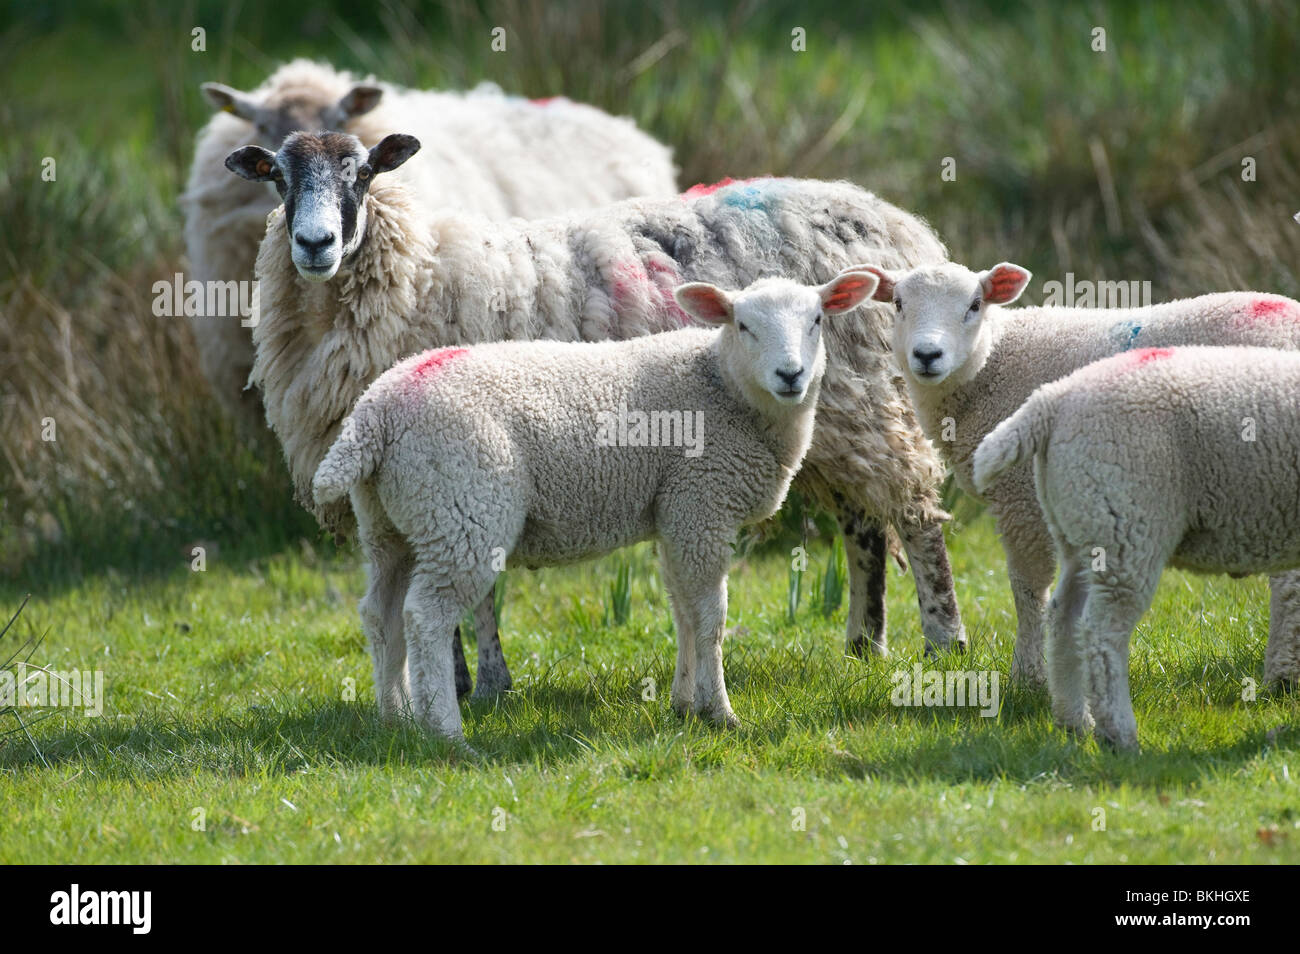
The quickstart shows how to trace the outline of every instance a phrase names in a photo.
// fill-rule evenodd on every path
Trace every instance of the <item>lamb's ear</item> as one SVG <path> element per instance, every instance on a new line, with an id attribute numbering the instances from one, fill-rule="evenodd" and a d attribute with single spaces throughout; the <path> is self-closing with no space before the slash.
<path id="1" fill-rule="evenodd" d="M 1013 263 L 1003 262 L 980 274 L 979 278 L 984 300 L 992 304 L 1007 304 L 1016 300 L 1023 292 L 1032 277 L 1030 271 Z"/>
<path id="2" fill-rule="evenodd" d="M 734 319 L 734 309 L 730 295 L 725 291 L 711 284 L 700 282 L 682 284 L 674 290 L 674 297 L 681 308 L 696 319 L 709 324 L 726 324 Z"/>
<path id="3" fill-rule="evenodd" d="M 274 168 L 275 154 L 261 146 L 249 145 L 240 148 L 228 155 L 224 164 L 229 170 L 246 179 L 254 181 L 271 181 Z"/>
<path id="4" fill-rule="evenodd" d="M 818 289 L 822 304 L 823 312 L 828 315 L 839 314 L 853 309 L 871 297 L 878 287 L 880 278 L 873 272 L 862 269 L 844 271 Z"/>
<path id="5" fill-rule="evenodd" d="M 213 82 L 201 83 L 201 89 L 205 97 L 214 108 L 231 113 L 246 120 L 255 121 L 258 105 L 247 94 L 223 84 Z"/>
<path id="6" fill-rule="evenodd" d="M 873 300 L 883 302 L 892 302 L 897 282 L 902 278 L 904 273 L 890 271 L 880 267 L 868 264 L 855 265 L 843 270 L 841 274 L 849 272 L 867 272 L 875 276 L 878 282 L 872 294 Z"/>
<path id="7" fill-rule="evenodd" d="M 370 85 L 359 85 L 354 87 L 340 99 L 337 105 L 337 111 L 341 118 L 345 120 L 359 116 L 369 112 L 377 106 L 383 95 L 382 88 Z"/>

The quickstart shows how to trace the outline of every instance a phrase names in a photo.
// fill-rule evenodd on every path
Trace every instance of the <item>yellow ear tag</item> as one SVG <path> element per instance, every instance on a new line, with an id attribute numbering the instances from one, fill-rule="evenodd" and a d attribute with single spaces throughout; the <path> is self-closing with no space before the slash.
<path id="1" fill-rule="evenodd" d="M 222 111 L 228 113 L 234 113 L 234 108 L 232 104 L 227 104 L 222 107 Z"/>

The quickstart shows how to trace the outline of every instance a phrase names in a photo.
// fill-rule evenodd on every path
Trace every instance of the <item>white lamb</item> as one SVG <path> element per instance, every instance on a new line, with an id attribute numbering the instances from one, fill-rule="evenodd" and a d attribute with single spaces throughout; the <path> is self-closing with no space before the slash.
<path id="1" fill-rule="evenodd" d="M 901 267 L 942 260 L 945 250 L 924 223 L 852 184 L 768 178 L 693 190 L 674 200 L 628 200 L 593 212 L 544 221 L 499 223 L 457 213 L 419 214 L 402 184 L 382 177 L 420 146 L 410 137 L 390 136 L 368 153 L 354 137 L 295 135 L 275 154 L 252 146 L 232 154 L 229 167 L 244 177 L 275 181 L 292 212 L 273 214 L 257 262 L 263 318 L 254 333 L 257 355 L 251 379 L 264 393 L 268 420 L 282 443 L 300 500 L 333 528 L 349 525 L 347 501 L 319 507 L 311 500 L 310 480 L 364 386 L 402 357 L 429 347 L 508 339 L 619 340 L 690 324 L 671 296 L 674 285 L 691 279 L 742 288 L 761 277 L 783 275 L 808 284 L 823 283 L 851 262 L 871 258 Z M 850 576 L 849 651 L 885 650 L 886 525 L 896 527 L 913 566 L 927 647 L 940 648 L 965 642 L 944 543 L 938 487 L 943 471 L 917 423 L 888 346 L 891 312 L 875 305 L 860 320 L 837 323 L 828 330 L 829 366 L 822 386 L 817 429 L 799 485 L 836 514 L 844 533 Z M 486 687 L 480 668 L 478 695 L 510 684 L 503 662 Z M 346 164 L 359 170 L 354 182 L 342 172 Z"/>
<path id="2" fill-rule="evenodd" d="M 1061 562 L 1061 579 L 1052 598 L 1047 671 L 1055 718 L 1068 728 L 1086 733 L 1095 721 L 1098 737 L 1122 749 L 1137 749 L 1137 731 L 1128 688 L 1128 653 L 1132 630 L 1151 602 L 1165 565 L 1236 576 L 1300 568 L 1300 354 L 1266 348 L 1146 348 L 1097 362 L 1035 391 L 1025 404 L 984 439 L 974 454 L 973 479 L 978 490 L 987 491 L 1005 470 L 1032 460 L 1039 501 Z"/>
<path id="3" fill-rule="evenodd" d="M 973 486 L 971 457 L 982 439 L 1022 404 L 1033 390 L 1095 360 L 1136 347 L 1207 344 L 1233 344 L 1300 349 L 1300 303 L 1281 296 L 1245 292 L 1213 294 L 1140 308 L 1102 309 L 1043 307 L 1003 308 L 1019 296 L 1030 279 L 1029 271 L 1008 262 L 977 274 L 957 264 L 946 263 L 903 273 L 867 267 L 881 278 L 875 297 L 895 304 L 894 352 L 903 370 L 923 427 L 953 470 L 960 487 L 984 500 L 997 519 L 1019 621 L 1011 673 L 1038 683 L 1045 678 L 1042 636 L 1043 616 L 1055 571 L 1051 539 L 1036 500 L 1029 465 L 1014 469 L 985 493 Z M 1268 682 L 1293 682 L 1300 677 L 1300 573 L 1272 577 L 1273 603 L 1265 676 Z"/>
<path id="4" fill-rule="evenodd" d="M 415 132 L 427 148 L 401 171 L 418 203 L 426 209 L 460 208 L 495 218 L 532 217 L 599 206 L 634 195 L 671 196 L 677 191 L 671 151 L 637 128 L 633 122 L 566 99 L 534 101 L 504 95 L 497 87 L 485 86 L 468 93 L 408 90 L 372 80 L 359 81 L 326 65 L 300 59 L 282 66 L 255 90 L 246 93 L 214 82 L 202 85 L 205 96 L 219 111 L 200 133 L 187 187 L 181 198 L 191 277 L 200 281 L 252 280 L 257 245 L 265 233 L 267 215 L 280 203 L 272 189 L 230 176 L 223 163 L 232 150 L 252 142 L 276 150 L 291 131 L 345 129 L 370 146 L 397 130 Z M 248 425 L 265 426 L 259 398 L 245 388 L 253 360 L 251 334 L 238 317 L 198 315 L 191 320 L 203 373 L 224 405 Z"/>
<path id="5" fill-rule="evenodd" d="M 676 289 L 676 299 L 691 315 L 721 328 L 689 328 L 622 342 L 508 342 L 430 351 L 403 361 L 372 384 L 358 402 L 313 479 L 315 500 L 327 504 L 349 494 L 373 575 L 360 609 L 375 664 L 376 693 L 382 715 L 391 715 L 405 704 L 402 672 L 408 671 L 411 708 L 422 725 L 450 739 L 464 739 L 453 674 L 453 631 L 465 611 L 489 603 L 501 562 L 532 568 L 575 563 L 646 539 L 657 538 L 680 644 L 670 700 L 675 709 L 736 726 L 721 667 L 728 567 L 738 529 L 777 511 L 811 441 L 818 391 L 826 361 L 821 332 L 822 317 L 844 313 L 868 298 L 877 281 L 868 273 L 848 273 L 817 289 L 768 278 L 733 296 L 709 284 L 691 283 Z M 672 422 L 666 440 L 625 440 L 612 422 L 629 410 Z M 693 421 L 697 440 L 685 445 L 683 419 Z"/>

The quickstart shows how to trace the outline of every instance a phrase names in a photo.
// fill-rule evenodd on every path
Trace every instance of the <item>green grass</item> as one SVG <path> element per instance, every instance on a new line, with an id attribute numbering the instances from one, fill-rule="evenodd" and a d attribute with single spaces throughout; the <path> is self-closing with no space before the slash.
<path id="1" fill-rule="evenodd" d="M 742 728 L 732 733 L 676 717 L 667 704 L 674 648 L 665 598 L 648 546 L 582 569 L 509 574 L 503 634 L 517 689 L 497 703 L 465 706 L 466 730 L 482 761 L 470 760 L 408 726 L 385 726 L 375 716 L 369 664 L 353 606 L 364 580 L 353 559 L 294 552 L 141 582 L 110 572 L 34 598 L 15 629 L 49 633 L 35 660 L 55 669 L 103 669 L 108 701 L 99 720 L 66 709 L 32 727 L 44 761 L 17 735 L 0 747 L 0 863 L 32 862 L 759 861 L 812 862 L 1300 862 L 1300 701 L 1294 695 L 1241 701 L 1242 679 L 1259 678 L 1267 625 L 1265 584 L 1169 574 L 1134 640 L 1133 689 L 1144 753 L 1130 758 L 1074 742 L 1051 727 L 1045 694 L 1002 687 L 1000 714 L 986 720 L 970 708 L 907 709 L 890 706 L 891 674 L 917 661 L 920 643 L 910 578 L 891 577 L 893 659 L 862 662 L 841 656 L 843 609 L 827 620 L 812 599 L 787 623 L 787 560 L 779 552 L 747 557 L 732 570 L 726 674 Z M 991 525 L 982 517 L 952 535 L 957 585 L 972 639 L 970 660 L 943 664 L 1008 672 L 1014 619 Z M 630 614 L 625 624 L 606 626 L 604 603 L 623 565 L 629 566 Z M 817 540 L 810 557 L 823 564 L 827 543 Z M 205 830 L 193 830 L 196 809 L 203 810 Z"/>

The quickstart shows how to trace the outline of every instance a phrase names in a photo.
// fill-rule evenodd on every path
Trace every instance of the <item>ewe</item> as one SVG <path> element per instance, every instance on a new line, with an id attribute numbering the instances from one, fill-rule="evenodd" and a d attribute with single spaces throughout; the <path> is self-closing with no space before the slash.
<path id="1" fill-rule="evenodd" d="M 404 704 L 403 672 L 408 670 L 412 712 L 425 727 L 450 739 L 463 739 L 453 671 L 454 629 L 465 611 L 490 604 L 501 553 L 514 565 L 533 568 L 573 563 L 651 538 L 658 539 L 679 642 L 671 699 L 674 709 L 735 726 L 721 667 L 728 565 L 738 530 L 777 511 L 810 443 L 825 359 L 821 319 L 850 310 L 870 296 L 876 277 L 851 271 L 816 289 L 768 278 L 733 296 L 706 283 L 678 287 L 675 300 L 695 318 L 721 328 L 691 328 L 620 342 L 506 342 L 425 352 L 400 363 L 367 388 L 314 476 L 315 500 L 327 504 L 349 494 L 362 542 L 371 562 L 371 585 L 359 608 L 372 650 L 380 711 L 389 716 Z M 620 446 L 601 430 L 623 407 L 654 414 L 695 415 L 704 429 L 701 443 Z"/>
<path id="2" fill-rule="evenodd" d="M 633 122 L 560 97 L 543 103 L 504 95 L 497 87 L 483 86 L 469 93 L 408 90 L 375 81 L 361 82 L 326 65 L 300 59 L 282 66 L 255 90 L 245 93 L 217 83 L 203 84 L 204 95 L 219 111 L 199 134 L 194 162 L 181 204 L 185 212 L 185 239 L 194 280 L 251 280 L 257 245 L 266 231 L 266 217 L 280 202 L 266 186 L 230 177 L 223 162 L 233 149 L 251 142 L 276 150 L 291 132 L 346 129 L 370 146 L 399 129 L 417 133 L 431 147 L 401 171 L 417 202 L 427 210 L 443 207 L 471 210 L 495 219 L 539 216 L 599 206 L 635 195 L 670 196 L 677 193 L 671 151 L 637 128 Z M 191 320 L 203 373 L 224 405 L 244 423 L 264 428 L 264 417 L 256 392 L 244 390 L 254 357 L 250 331 L 234 317 L 200 315 Z"/>
<path id="3" fill-rule="evenodd" d="M 988 490 L 973 485 L 971 458 L 977 446 L 997 424 L 1011 415 L 1038 386 L 1056 380 L 1095 360 L 1136 347 L 1207 344 L 1235 344 L 1300 349 L 1300 303 L 1281 296 L 1253 293 L 1220 293 L 1132 309 L 1089 309 L 1042 307 L 1002 308 L 1019 297 L 1029 280 L 1029 271 L 1007 262 L 979 274 L 951 263 L 921 268 L 906 274 L 866 266 L 881 279 L 875 298 L 893 302 L 897 312 L 893 343 L 923 426 L 952 469 L 960 486 L 986 502 L 998 522 L 1019 621 L 1011 673 L 1040 683 L 1044 678 L 1042 628 L 1048 593 L 1056 571 L 1051 538 L 1037 503 L 1029 465 L 1015 468 Z M 1300 679 L 1300 574 L 1281 574 L 1270 579 L 1274 598 L 1264 677 L 1271 683 Z"/>
<path id="4" fill-rule="evenodd" d="M 299 497 L 328 527 L 347 528 L 350 518 L 346 500 L 323 506 L 311 498 L 311 480 L 345 417 L 366 385 L 404 356 L 432 347 L 514 339 L 594 340 L 624 339 L 690 324 L 670 291 L 679 282 L 701 280 L 741 288 L 762 277 L 783 276 L 809 284 L 823 283 L 851 262 L 871 258 L 902 268 L 943 259 L 944 249 L 924 223 L 852 184 L 770 178 L 692 191 L 682 198 L 628 200 L 596 211 L 549 220 L 500 223 L 453 212 L 421 213 L 400 181 L 383 176 L 420 148 L 410 136 L 390 136 L 368 152 L 354 136 L 294 134 L 277 153 L 249 146 L 230 155 L 229 167 L 244 177 L 275 182 L 287 205 L 272 215 L 258 259 L 262 314 L 254 335 L 257 352 L 251 379 L 264 393 L 267 419 L 282 443 Z M 896 526 L 913 565 L 927 647 L 965 643 L 944 544 L 938 486 L 943 472 L 918 424 L 888 346 L 891 313 L 875 305 L 854 321 L 835 322 L 827 331 L 828 368 L 821 390 L 817 429 L 799 485 L 836 514 L 844 533 L 850 573 L 849 650 L 884 652 L 885 526 Z M 486 695 L 509 684 L 503 665 L 485 687 L 481 671 L 478 692 Z"/>
<path id="5" fill-rule="evenodd" d="M 1038 500 L 1061 563 L 1061 577 L 1051 601 L 1048 680 L 1056 719 L 1071 730 L 1086 732 L 1094 725 L 1101 739 L 1121 749 L 1137 749 L 1137 731 L 1128 688 L 1128 654 L 1132 630 L 1150 604 L 1165 565 L 1238 576 L 1300 568 L 1300 355 L 1267 348 L 1146 348 L 1100 361 L 1035 391 L 1024 405 L 984 439 L 973 455 L 973 482 L 983 492 L 1004 470 L 1033 461 Z"/>

